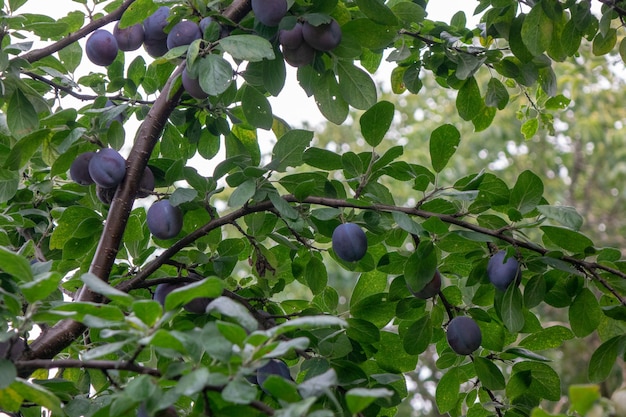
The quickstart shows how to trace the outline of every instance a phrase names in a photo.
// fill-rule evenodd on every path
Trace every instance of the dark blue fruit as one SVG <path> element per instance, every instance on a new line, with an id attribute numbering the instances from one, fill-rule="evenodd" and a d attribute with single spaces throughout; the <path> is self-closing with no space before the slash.
<path id="1" fill-rule="evenodd" d="M 282 48 L 294 49 L 298 48 L 304 41 L 302 33 L 303 24 L 298 21 L 292 29 L 283 29 L 279 31 L 279 43 L 284 47 Z"/>
<path id="2" fill-rule="evenodd" d="M 70 166 L 70 176 L 73 181 L 81 185 L 89 185 L 94 183 L 94 181 L 89 173 L 89 163 L 94 155 L 97 153 L 93 152 L 86 152 L 77 156 Z"/>
<path id="3" fill-rule="evenodd" d="M 506 251 L 502 250 L 494 254 L 490 259 L 487 266 L 487 274 L 490 281 L 496 288 L 502 291 L 505 291 L 511 283 L 515 281 L 517 286 L 521 279 L 521 271 L 518 260 L 513 257 L 509 257 L 505 262 Z"/>
<path id="4" fill-rule="evenodd" d="M 92 33 L 86 42 L 85 51 L 88 58 L 93 64 L 103 66 L 108 66 L 116 59 L 118 52 L 118 45 L 114 36 L 106 30 L 98 29 Z"/>
<path id="5" fill-rule="evenodd" d="M 190 21 L 181 21 L 172 28 L 167 37 L 167 45 L 168 49 L 172 49 L 176 47 L 191 44 L 194 40 L 202 38 L 202 33 L 197 23 Z"/>
<path id="6" fill-rule="evenodd" d="M 353 223 L 345 223 L 338 226 L 334 231 L 332 237 L 332 247 L 337 256 L 341 259 L 348 262 L 354 262 L 363 258 L 367 251 L 367 239 L 365 234 L 359 226 Z"/>
<path id="7" fill-rule="evenodd" d="M 159 302 L 163 307 L 165 303 L 165 299 L 168 294 L 176 289 L 186 286 L 184 283 L 165 283 L 157 285 L 153 297 L 154 300 Z M 182 307 L 187 311 L 196 314 L 204 314 L 208 305 L 212 301 L 210 298 L 202 297 L 198 297 L 187 303 Z"/>
<path id="8" fill-rule="evenodd" d="M 276 375 L 281 377 L 287 380 L 293 381 L 290 373 L 289 368 L 283 361 L 276 359 L 271 359 L 268 363 L 257 369 L 256 380 L 257 384 L 262 388 L 265 393 L 269 395 L 269 392 L 264 389 L 263 385 L 267 379 L 271 375 Z"/>
<path id="9" fill-rule="evenodd" d="M 96 185 L 96 195 L 100 202 L 101 202 L 106 205 L 110 205 L 112 202 L 114 197 L 117 190 L 117 187 L 109 188 L 105 188 L 98 185 Z"/>
<path id="10" fill-rule="evenodd" d="M 113 34 L 117 42 L 119 49 L 123 51 L 133 51 L 138 49 L 142 44 L 144 40 L 144 30 L 142 24 L 137 24 L 121 29 L 119 27 L 119 22 L 117 22 L 114 27 Z"/>
<path id="11" fill-rule="evenodd" d="M 433 297 L 437 295 L 441 288 L 441 276 L 438 270 L 436 270 L 434 275 L 432 279 L 422 290 L 415 292 L 409 287 L 409 289 L 414 296 L 421 299 L 428 299 Z"/>
<path id="12" fill-rule="evenodd" d="M 465 316 L 458 316 L 453 318 L 448 325 L 446 333 L 448 343 L 452 349 L 452 350 L 461 355 L 468 355 L 478 349 L 482 341 L 482 334 L 480 329 L 476 322 L 472 318 Z"/>
<path id="13" fill-rule="evenodd" d="M 267 26 L 277 26 L 288 11 L 288 7 L 287 0 L 251 0 L 251 7 L 258 21 Z"/>
<path id="14" fill-rule="evenodd" d="M 183 87 L 188 94 L 195 98 L 200 100 L 205 99 L 209 96 L 201 87 L 198 79 L 192 78 L 188 73 L 186 67 L 182 73 L 181 78 Z"/>
<path id="15" fill-rule="evenodd" d="M 333 19 L 330 23 L 322 24 L 318 26 L 314 26 L 306 21 L 304 24 L 302 30 L 304 41 L 314 48 L 321 51 L 330 51 L 339 45 L 342 35 L 341 29 L 337 21 Z"/>
<path id="16" fill-rule="evenodd" d="M 160 239 L 169 239 L 178 235 L 182 228 L 183 220 L 183 214 L 179 207 L 170 205 L 172 204 L 167 200 L 161 200 L 154 203 L 149 209 L 147 213 L 147 224 L 150 231 L 154 236 Z"/>
<path id="17" fill-rule="evenodd" d="M 126 164 L 125 160 L 115 149 L 109 148 L 105 148 L 98 151 L 91 159 L 89 163 L 89 173 L 96 184 L 105 188 L 114 188 L 121 182 L 125 175 L 126 169 Z"/>
<path id="18" fill-rule="evenodd" d="M 150 168 L 146 166 L 139 185 L 139 190 L 137 194 L 137 198 L 143 198 L 147 197 L 151 194 L 155 187 L 155 180 L 154 175 Z"/>
<path id="19" fill-rule="evenodd" d="M 162 6 L 157 9 L 154 13 L 145 19 L 143 23 L 144 33 L 144 41 L 164 40 L 168 37 L 164 30 L 167 25 L 170 12 L 170 8 L 166 6 Z"/>

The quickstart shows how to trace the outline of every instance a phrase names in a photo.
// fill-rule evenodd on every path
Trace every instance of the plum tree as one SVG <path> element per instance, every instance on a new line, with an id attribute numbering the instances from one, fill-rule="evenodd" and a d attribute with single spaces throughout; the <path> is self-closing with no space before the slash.
<path id="1" fill-rule="evenodd" d="M 111 64 L 116 58 L 119 50 L 117 42 L 114 36 L 109 32 L 103 29 L 98 29 L 92 33 L 86 41 L 85 50 L 87 56 L 90 61 L 96 65 L 107 66 Z"/>
<path id="2" fill-rule="evenodd" d="M 138 49 L 142 46 L 144 39 L 144 30 L 142 24 L 137 24 L 121 29 L 119 27 L 119 22 L 117 22 L 114 27 L 113 34 L 117 42 L 118 48 L 123 51 L 133 51 Z"/>
<path id="3" fill-rule="evenodd" d="M 302 30 L 303 37 L 306 42 L 314 48 L 320 51 L 330 51 L 337 47 L 341 41 L 342 35 L 341 28 L 336 20 L 332 19 L 329 23 L 326 23 L 316 26 L 308 22 L 304 23 Z"/>
<path id="4" fill-rule="evenodd" d="M 441 277 L 440 273 L 437 269 L 431 281 L 429 281 L 424 288 L 419 291 L 413 291 L 409 285 L 409 289 L 414 296 L 421 299 L 428 299 L 433 297 L 437 295 L 441 289 Z"/>
<path id="5" fill-rule="evenodd" d="M 139 198 L 143 198 L 147 197 L 153 193 L 155 186 L 155 178 L 153 173 L 151 169 L 147 166 L 146 166 L 139 186 L 139 190 L 137 196 Z"/>
<path id="6" fill-rule="evenodd" d="M 288 11 L 288 5 L 287 0 L 251 0 L 251 6 L 256 18 L 262 23 L 267 26 L 277 26 Z"/>
<path id="7" fill-rule="evenodd" d="M 505 262 L 506 252 L 507 251 L 501 250 L 492 255 L 488 262 L 487 269 L 487 274 L 490 282 L 499 290 L 505 291 L 513 281 L 517 286 L 521 279 L 521 269 L 518 261 L 513 257 L 509 257 Z"/>
<path id="8" fill-rule="evenodd" d="M 72 163 L 70 167 L 70 175 L 73 181 L 81 185 L 89 185 L 95 183 L 91 176 L 89 172 L 89 164 L 91 160 L 96 153 L 94 152 L 86 152 L 77 156 Z"/>
<path id="9" fill-rule="evenodd" d="M 169 50 L 179 46 L 188 45 L 195 40 L 202 38 L 202 33 L 197 23 L 187 20 L 183 20 L 175 25 L 168 34 L 166 43 Z"/>
<path id="10" fill-rule="evenodd" d="M 183 223 L 183 217 L 181 209 L 177 206 L 172 206 L 169 200 L 160 200 L 151 205 L 148 210 L 146 219 L 147 221 L 148 228 L 153 235 L 160 239 L 170 239 L 176 236 L 181 231 Z"/>
<path id="11" fill-rule="evenodd" d="M 456 316 L 449 323 L 446 330 L 446 336 L 448 343 L 452 350 L 461 355 L 469 355 L 478 349 L 482 342 L 482 333 L 478 325 L 471 317 L 465 316 Z"/>
<path id="12" fill-rule="evenodd" d="M 284 361 L 277 359 L 271 359 L 265 364 L 257 369 L 256 376 L 256 382 L 266 394 L 271 395 L 264 387 L 264 383 L 271 375 L 275 375 L 291 381 L 293 381 L 289 368 Z"/>
<path id="13" fill-rule="evenodd" d="M 354 262 L 363 258 L 367 251 L 367 238 L 363 230 L 357 225 L 353 223 L 343 223 L 335 228 L 332 235 L 332 248 L 336 255 L 341 259 L 348 262 Z"/>
<path id="14" fill-rule="evenodd" d="M 143 21 L 144 35 L 144 49 L 149 55 L 156 58 L 162 56 L 168 51 L 167 42 L 167 33 L 164 31 L 168 23 L 168 19 L 170 12 L 170 8 L 166 6 L 161 6 L 151 15 Z"/>
<path id="15" fill-rule="evenodd" d="M 105 188 L 112 188 L 117 186 L 124 178 L 126 171 L 126 161 L 115 149 L 109 148 L 103 148 L 98 151 L 91 159 L 89 163 L 89 173 L 94 182 L 98 185 Z"/>
<path id="16" fill-rule="evenodd" d="M 201 87 L 198 79 L 192 78 L 189 74 L 186 68 L 182 72 L 181 78 L 183 87 L 188 94 L 197 99 L 207 99 L 208 95 Z"/>

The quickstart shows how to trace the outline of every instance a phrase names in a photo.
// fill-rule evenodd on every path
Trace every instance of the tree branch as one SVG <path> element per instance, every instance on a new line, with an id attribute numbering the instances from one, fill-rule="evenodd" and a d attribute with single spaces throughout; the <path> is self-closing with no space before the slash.
<path id="1" fill-rule="evenodd" d="M 37 61 L 58 51 L 86 36 L 97 29 L 106 25 L 107 24 L 120 19 L 123 14 L 126 10 L 135 0 L 124 0 L 120 7 L 99 19 L 93 21 L 88 24 L 79 30 L 52 44 L 43 48 L 28 52 L 20 56 L 20 58 L 32 63 Z"/>
<path id="2" fill-rule="evenodd" d="M 37 369 L 72 368 L 108 370 L 122 370 L 159 377 L 161 376 L 161 372 L 154 368 L 144 367 L 133 362 L 123 361 L 101 360 L 84 361 L 73 359 L 52 360 L 44 359 L 34 359 L 32 360 L 24 360 L 16 361 L 15 365 L 20 373 L 27 371 L 31 372 Z"/>

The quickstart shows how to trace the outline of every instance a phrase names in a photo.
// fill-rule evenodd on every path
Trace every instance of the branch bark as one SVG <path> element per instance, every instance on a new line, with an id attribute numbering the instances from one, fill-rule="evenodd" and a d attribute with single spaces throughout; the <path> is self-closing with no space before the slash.
<path id="1" fill-rule="evenodd" d="M 118 189 L 111 204 L 105 226 L 89 270 L 103 281 L 107 282 L 120 246 L 124 232 L 145 167 L 170 115 L 179 103 L 183 88 L 173 89 L 173 83 L 184 67 L 184 61 L 170 77 L 139 129 L 133 146 L 127 159 L 126 177 Z M 25 359 L 46 359 L 51 358 L 68 346 L 85 331 L 86 327 L 81 323 L 71 320 L 63 320 L 33 341 L 24 356 Z M 108 15 L 89 24 L 77 32 L 50 46 L 27 54 L 21 57 L 33 62 L 59 50 L 105 24 L 118 19 L 134 0 L 125 0 L 120 8 Z M 235 22 L 241 19 L 250 11 L 250 0 L 235 0 L 222 14 Z M 101 296 L 83 287 L 78 294 L 76 302 L 103 302 Z"/>

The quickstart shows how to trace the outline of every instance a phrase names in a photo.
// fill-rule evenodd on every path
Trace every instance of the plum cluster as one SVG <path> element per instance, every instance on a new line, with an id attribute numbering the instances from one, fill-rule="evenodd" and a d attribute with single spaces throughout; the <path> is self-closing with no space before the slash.
<path id="1" fill-rule="evenodd" d="M 341 259 L 347 262 L 354 262 L 358 261 L 364 257 L 367 251 L 368 246 L 367 242 L 367 238 L 364 231 L 357 225 L 353 223 L 343 223 L 335 228 L 332 235 L 332 248 L 336 255 Z"/>
<path id="2" fill-rule="evenodd" d="M 118 186 L 126 175 L 126 162 L 123 156 L 117 151 L 111 148 L 103 148 L 96 152 L 87 152 L 80 154 L 75 158 L 70 167 L 70 176 L 73 181 L 81 185 L 87 186 L 96 183 L 96 194 L 100 201 L 105 204 L 110 204 Z M 155 185 L 155 179 L 151 170 L 146 166 L 140 184 L 140 189 L 137 194 L 137 198 L 143 198 L 149 196 L 154 189 Z"/>
<path id="3" fill-rule="evenodd" d="M 165 283 L 157 285 L 157 286 L 153 295 L 153 299 L 158 302 L 163 306 L 165 305 L 165 299 L 169 293 L 177 289 L 185 286 L 185 283 Z M 212 300 L 209 298 L 203 297 L 199 297 L 194 299 L 182 307 L 187 311 L 196 314 L 204 314 L 208 305 Z"/>
<path id="4" fill-rule="evenodd" d="M 282 47 L 282 51 L 286 62 L 292 66 L 297 67 L 302 67 L 311 64 L 314 60 L 316 51 L 326 52 L 335 49 L 341 41 L 342 35 L 341 28 L 336 20 L 331 19 L 330 22 L 322 24 L 316 26 L 308 22 L 297 22 L 293 28 L 289 29 L 283 29 L 279 31 L 279 42 Z"/>
<path id="5" fill-rule="evenodd" d="M 119 51 L 133 51 L 138 49 L 143 45 L 145 50 L 151 57 L 156 58 L 164 55 L 169 50 L 179 46 L 186 45 L 202 37 L 203 32 L 198 24 L 192 21 L 184 20 L 178 23 L 166 34 L 165 30 L 170 14 L 170 7 L 162 6 L 144 20 L 143 24 L 139 23 L 122 29 L 119 28 L 119 22 L 116 22 L 112 35 L 108 30 L 100 29 L 94 31 L 86 41 L 86 53 L 89 60 L 96 65 L 108 66 L 115 60 Z"/>

